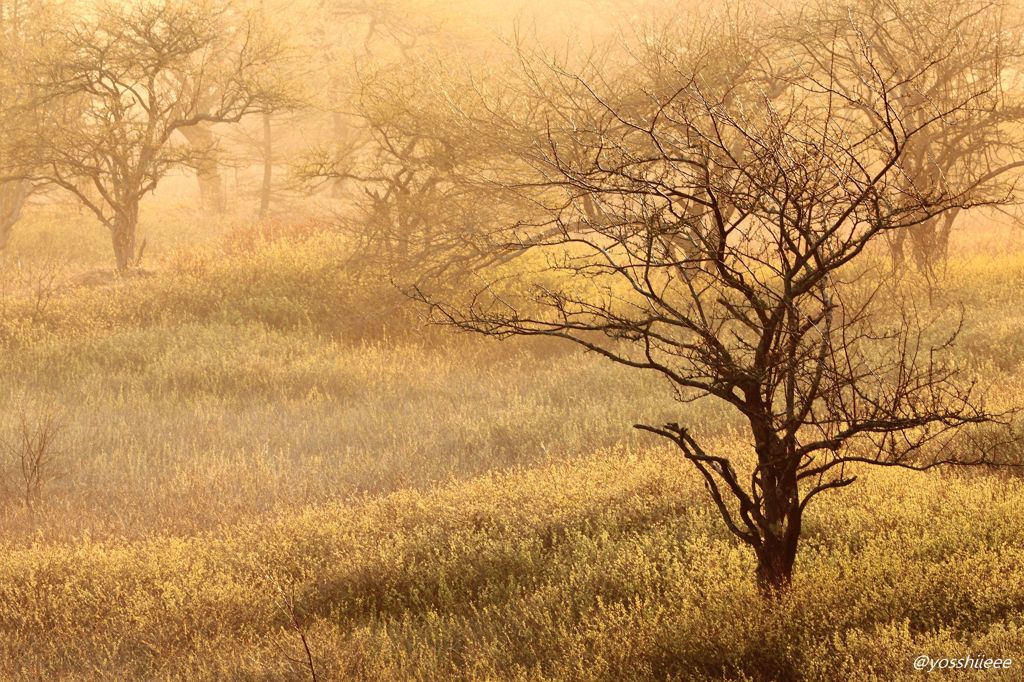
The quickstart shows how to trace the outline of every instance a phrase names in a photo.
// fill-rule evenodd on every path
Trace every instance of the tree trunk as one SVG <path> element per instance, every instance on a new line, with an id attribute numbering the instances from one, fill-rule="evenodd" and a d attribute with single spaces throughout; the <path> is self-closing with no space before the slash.
<path id="1" fill-rule="evenodd" d="M 937 218 L 933 218 L 909 229 L 911 241 L 911 248 L 917 272 L 927 275 L 931 274 L 934 266 L 938 259 Z"/>
<path id="2" fill-rule="evenodd" d="M 889 246 L 890 250 L 891 259 L 894 271 L 899 272 L 903 271 L 905 263 L 905 247 L 907 232 L 905 228 L 886 235 L 887 242 Z"/>
<path id="3" fill-rule="evenodd" d="M 223 179 L 221 175 L 216 152 L 216 137 L 208 124 L 200 124 L 179 130 L 193 149 L 197 151 L 199 157 L 196 167 L 197 176 L 200 192 L 200 200 L 203 210 L 221 214 L 227 208 L 223 188 Z"/>
<path id="4" fill-rule="evenodd" d="M 775 597 L 785 591 L 791 583 L 796 554 L 797 544 L 795 540 L 790 543 L 784 540 L 779 542 L 767 540 L 762 548 L 756 552 L 758 561 L 756 576 L 758 587 L 764 596 Z"/>
<path id="5" fill-rule="evenodd" d="M 944 262 L 948 259 L 949 253 L 949 243 L 954 223 L 959 213 L 959 208 L 944 215 L 938 229 L 937 238 L 937 250 L 940 258 Z"/>
<path id="6" fill-rule="evenodd" d="M 273 157 L 271 117 L 269 112 L 264 112 L 263 117 L 263 179 L 261 189 L 259 216 L 260 220 L 264 220 L 267 216 L 269 209 L 271 197 L 273 162 Z"/>
<path id="7" fill-rule="evenodd" d="M 138 219 L 138 207 L 136 206 L 118 215 L 114 220 L 111 230 L 112 242 L 118 273 L 124 273 L 138 264 L 140 254 L 137 252 L 136 241 L 136 231 Z"/>
<path id="8" fill-rule="evenodd" d="M 223 181 L 217 161 L 213 159 L 203 159 L 197 169 L 197 176 L 200 187 L 200 198 L 203 209 L 217 214 L 222 213 L 226 210 L 226 199 L 224 194 Z"/>
<path id="9" fill-rule="evenodd" d="M 774 597 L 787 589 L 791 581 L 797 552 L 802 520 L 798 486 L 794 464 L 794 454 L 786 444 L 770 438 L 768 442 L 757 448 L 763 498 L 763 514 L 765 526 L 761 528 L 761 546 L 755 548 L 758 561 L 756 577 L 759 588 L 765 596 Z"/>
<path id="10" fill-rule="evenodd" d="M 13 227 L 20 219 L 23 207 L 29 193 L 31 186 L 29 182 L 24 180 L 14 180 L 0 183 L 0 249 L 5 248 Z"/>

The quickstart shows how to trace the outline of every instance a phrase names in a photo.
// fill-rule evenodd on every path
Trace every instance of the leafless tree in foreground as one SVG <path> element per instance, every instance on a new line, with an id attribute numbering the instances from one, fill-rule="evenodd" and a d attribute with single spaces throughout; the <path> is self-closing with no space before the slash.
<path id="1" fill-rule="evenodd" d="M 537 335 L 564 338 L 625 366 L 658 372 L 668 379 L 681 401 L 711 396 L 740 411 L 749 427 L 754 456 L 709 450 L 684 424 L 637 425 L 672 441 L 697 469 L 729 530 L 754 550 L 757 580 L 764 593 L 775 594 L 791 581 L 804 512 L 818 494 L 853 484 L 857 465 L 875 465 L 924 470 L 943 464 L 988 464 L 989 456 L 947 447 L 964 427 L 998 420 L 974 385 L 942 358 L 957 334 L 945 319 L 946 336 L 912 300 L 896 297 L 882 273 L 888 262 L 871 246 L 885 236 L 982 203 L 1002 202 L 968 169 L 948 181 L 919 184 L 905 171 L 906 154 L 922 136 L 937 144 L 971 120 L 972 106 L 988 93 L 984 82 L 939 107 L 912 94 L 945 66 L 942 53 L 893 79 L 856 34 L 839 36 L 824 47 L 835 53 L 823 78 L 802 62 L 801 49 L 767 45 L 741 30 L 715 26 L 689 36 L 680 51 L 658 52 L 680 41 L 646 41 L 614 77 L 543 63 L 525 81 L 537 88 L 526 96 L 548 99 L 544 126 L 520 152 L 534 170 L 533 180 L 514 187 L 547 212 L 543 223 L 516 225 L 506 249 L 532 248 L 539 271 L 507 278 L 479 276 L 464 298 L 439 297 L 424 286 L 414 287 L 415 296 L 431 305 L 435 319 L 461 329 L 501 337 Z"/>

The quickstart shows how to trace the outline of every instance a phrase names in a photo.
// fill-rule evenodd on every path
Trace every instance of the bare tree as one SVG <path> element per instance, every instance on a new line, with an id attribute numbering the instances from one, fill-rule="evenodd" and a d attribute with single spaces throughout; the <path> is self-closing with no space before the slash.
<path id="1" fill-rule="evenodd" d="M 490 120 L 496 109 L 518 125 L 532 120 L 539 107 L 531 96 L 509 84 L 515 81 L 514 63 L 474 59 L 472 50 L 453 60 L 451 48 L 439 49 L 423 46 L 415 61 L 363 67 L 352 107 L 357 114 L 346 138 L 335 142 L 331 151 L 308 157 L 297 173 L 310 184 L 339 183 L 345 188 L 346 208 L 339 215 L 338 225 L 351 239 L 353 261 L 404 277 L 414 273 L 440 281 L 451 275 L 516 257 L 518 252 L 495 249 L 507 224 L 538 212 L 532 201 L 492 181 L 496 174 L 529 176 L 529 169 L 510 147 L 503 131 L 507 119 Z M 501 92 L 501 104 L 485 101 L 479 88 L 487 81 L 490 93 Z M 448 115 L 453 109 L 470 121 L 470 126 Z"/>
<path id="2" fill-rule="evenodd" d="M 1021 88 L 1024 37 L 1019 10 L 1004 0 L 909 0 L 848 0 L 819 4 L 785 27 L 804 68 L 826 79 L 830 70 L 842 69 L 852 76 L 832 83 L 847 96 L 862 86 L 860 80 L 882 76 L 891 86 L 891 97 L 906 101 L 918 101 L 906 125 L 916 127 L 936 110 L 957 108 L 958 125 L 927 128 L 908 142 L 900 162 L 905 182 L 923 191 L 966 177 L 984 180 L 991 197 L 1005 196 L 1006 184 L 1014 182 L 1022 166 L 1024 105 Z M 887 238 L 896 262 L 902 263 L 908 249 L 920 271 L 927 272 L 946 257 L 953 225 L 962 212 L 952 209 L 905 230 L 892 232 Z M 871 62 L 856 61 L 858 50 L 871 51 Z M 921 68 L 935 59 L 942 63 L 920 74 Z M 832 49 L 832 42 L 845 42 L 841 49 Z M 857 68 L 870 69 L 857 74 Z"/>
<path id="3" fill-rule="evenodd" d="M 438 120 L 436 104 L 427 84 L 434 73 L 406 67 L 364 74 L 355 105 L 360 115 L 360 135 L 334 147 L 345 152 L 313 160 L 300 171 L 306 180 L 316 183 L 341 181 L 351 188 L 353 210 L 340 217 L 340 225 L 352 238 L 354 258 L 362 264 L 400 272 L 414 267 L 423 272 L 452 265 L 453 258 L 470 244 L 473 233 L 494 220 L 474 183 L 464 173 L 474 162 L 481 163 L 490 150 L 480 139 L 463 135 Z"/>
<path id="4" fill-rule="evenodd" d="M 59 3 L 52 0 L 29 2 L 22 0 L 0 0 L 0 104 L 0 249 L 5 248 L 13 226 L 20 220 L 26 200 L 35 188 L 18 160 L 33 113 L 27 105 L 33 96 L 31 76 L 35 54 L 41 47 L 44 28 L 59 8 Z"/>
<path id="5" fill-rule="evenodd" d="M 63 427 L 62 422 L 58 415 L 51 413 L 44 414 L 33 420 L 26 413 L 22 412 L 11 438 L 3 441 L 8 457 L 8 466 L 12 468 L 18 476 L 17 489 L 13 492 L 20 497 L 26 508 L 33 509 L 41 502 L 45 486 L 60 475 L 58 465 L 61 454 L 59 450 Z"/>
<path id="6" fill-rule="evenodd" d="M 773 595 L 791 580 L 805 509 L 819 494 L 854 483 L 857 466 L 873 465 L 924 470 L 944 464 L 988 464 L 987 453 L 949 449 L 952 438 L 1000 417 L 987 409 L 975 386 L 943 357 L 957 334 L 942 336 L 912 299 L 893 298 L 875 242 L 965 209 L 1010 199 L 990 191 L 984 171 L 931 185 L 906 181 L 918 139 L 937 145 L 957 136 L 976 103 L 990 95 L 991 81 L 966 85 L 942 104 L 902 94 L 922 88 L 950 65 L 946 52 L 906 66 L 898 82 L 880 66 L 874 51 L 857 31 L 837 27 L 825 47 L 826 74 L 805 68 L 803 45 L 778 38 L 781 33 L 749 16 L 691 22 L 692 30 L 648 37 L 626 50 L 618 64 L 569 68 L 549 55 L 535 60 L 524 54 L 526 98 L 547 102 L 542 127 L 534 131 L 503 118 L 500 105 L 489 107 L 534 175 L 506 183 L 545 212 L 543 221 L 524 220 L 510 228 L 505 250 L 532 249 L 543 267 L 509 277 L 477 275 L 465 296 L 441 296 L 420 284 L 413 295 L 430 304 L 436 321 L 496 337 L 547 336 L 569 340 L 622 365 L 661 373 L 682 401 L 713 398 L 736 410 L 747 423 L 753 453 L 713 451 L 702 442 L 701 434 L 677 423 L 636 426 L 672 441 L 700 474 L 725 524 L 757 554 L 757 584 Z"/>
<path id="7" fill-rule="evenodd" d="M 109 229 L 118 270 L 124 271 L 138 261 L 142 248 L 135 242 L 140 202 L 174 166 L 202 167 L 210 148 L 180 144 L 174 134 L 214 122 L 236 122 L 248 114 L 276 106 L 282 101 L 272 69 L 280 55 L 276 43 L 264 39 L 253 22 L 239 22 L 225 7 L 207 3 L 165 2 L 104 3 L 88 17 L 77 17 L 52 37 L 58 49 L 46 72 L 47 108 L 55 111 L 48 122 L 55 132 L 39 137 L 25 155 L 38 168 L 33 177 L 69 191 Z M 84 181 L 95 193 L 82 190 Z"/>

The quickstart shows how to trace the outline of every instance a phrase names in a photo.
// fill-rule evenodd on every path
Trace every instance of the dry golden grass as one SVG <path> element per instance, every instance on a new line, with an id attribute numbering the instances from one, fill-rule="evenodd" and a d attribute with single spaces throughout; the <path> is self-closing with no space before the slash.
<path id="1" fill-rule="evenodd" d="M 629 428 L 637 420 L 690 422 L 719 448 L 744 449 L 736 420 L 711 404 L 677 405 L 659 381 L 556 345 L 488 342 L 413 329 L 417 316 L 384 285 L 339 268 L 337 239 L 307 228 L 228 234 L 226 251 L 217 245 L 162 255 L 148 278 L 54 289 L 42 303 L 21 287 L 7 287 L 0 324 L 0 436 L 9 437 L 20 422 L 57 414 L 63 426 L 53 474 L 30 510 L 16 494 L 19 471 L 7 465 L 0 519 L 0 679 L 310 679 L 301 637 L 305 637 L 320 679 L 566 679 L 910 680 L 913 656 L 991 655 L 1016 659 L 1007 679 L 1019 679 L 1024 654 L 1024 487 L 1015 477 L 993 474 L 867 472 L 857 485 L 812 505 L 793 592 L 773 607 L 760 602 L 751 577 L 752 557 L 725 532 L 694 473 L 670 450 Z M 1024 251 L 963 255 L 949 264 L 936 295 L 968 304 L 960 360 L 985 378 L 998 405 L 1019 401 L 1024 373 Z M 22 241 L 39 249 L 30 229 Z"/>
<path id="2" fill-rule="evenodd" d="M 751 557 L 723 532 L 694 479 L 670 451 L 616 449 L 575 461 L 454 483 L 426 492 L 407 490 L 359 502 L 324 504 L 267 521 L 251 521 L 186 538 L 159 536 L 134 542 L 82 539 L 9 550 L 0 566 L 4 588 L 0 617 L 6 636 L 0 669 L 5 678 L 82 679 L 304 679 L 301 641 L 283 604 L 293 599 L 296 619 L 323 679 L 789 679 L 909 679 L 915 654 L 1024 656 L 1023 487 L 1011 480 L 888 473 L 871 474 L 860 489 L 835 496 L 810 516 L 795 589 L 778 606 L 766 608 L 750 580 Z"/>

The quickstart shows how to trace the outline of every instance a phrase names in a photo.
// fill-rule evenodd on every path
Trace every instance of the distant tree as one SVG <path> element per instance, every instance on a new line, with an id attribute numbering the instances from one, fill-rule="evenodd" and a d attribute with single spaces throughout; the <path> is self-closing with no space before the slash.
<path id="1" fill-rule="evenodd" d="M 13 226 L 20 220 L 24 205 L 34 186 L 28 178 L 31 173 L 19 161 L 21 150 L 26 143 L 26 134 L 33 126 L 32 120 L 36 115 L 30 105 L 34 95 L 31 85 L 34 61 L 42 47 L 41 37 L 47 23 L 52 20 L 60 4 L 51 0 L 0 0 L 0 249 L 5 248 Z"/>
<path id="2" fill-rule="evenodd" d="M 317 127 L 331 132 L 318 140 L 318 155 L 323 157 L 327 151 L 336 161 L 349 156 L 353 140 L 366 141 L 361 125 L 361 116 L 352 100 L 352 93 L 361 89 L 360 81 L 362 69 L 370 62 L 373 71 L 382 65 L 411 60 L 424 42 L 423 37 L 436 31 L 422 11 L 412 11 L 416 5 L 405 0 L 323 0 L 316 3 L 315 11 L 307 12 L 303 24 L 297 27 L 311 47 L 308 60 L 318 82 L 318 92 L 311 98 L 314 111 L 324 118 Z M 345 196 L 345 180 L 341 178 L 319 178 L 335 198 Z"/>
<path id="3" fill-rule="evenodd" d="M 213 148 L 182 143 L 174 134 L 211 123 L 240 121 L 245 115 L 278 106 L 284 98 L 272 70 L 281 53 L 276 43 L 266 38 L 252 21 L 239 20 L 228 5 L 170 0 L 151 2 L 137 1 L 126 3 L 103 2 L 94 12 L 73 18 L 51 35 L 55 53 L 47 66 L 43 84 L 49 114 L 47 134 L 37 136 L 33 146 L 24 150 L 23 158 L 35 168 L 34 179 L 68 190 L 110 230 L 117 269 L 123 271 L 135 264 L 142 253 L 136 237 L 140 200 L 155 188 L 169 170 L 180 165 L 201 168 Z"/>
<path id="4" fill-rule="evenodd" d="M 352 107 L 359 114 L 356 131 L 327 154 L 310 160 L 299 172 L 311 183 L 342 182 L 349 190 L 351 209 L 339 219 L 340 228 L 351 237 L 353 259 L 360 263 L 393 272 L 417 272 L 437 277 L 492 255 L 484 248 L 487 231 L 504 220 L 515 220 L 510 212 L 499 218 L 495 203 L 488 199 L 495 189 L 477 180 L 478 169 L 485 164 L 499 163 L 502 151 L 478 135 L 469 135 L 444 117 L 445 100 L 440 99 L 434 85 L 440 78 L 452 76 L 436 70 L 434 63 L 423 58 L 415 66 L 405 65 L 364 72 Z"/>
<path id="5" fill-rule="evenodd" d="M 842 0 L 815 5 L 785 27 L 804 68 L 824 80 L 831 69 L 842 68 L 851 78 L 833 84 L 843 97 L 856 97 L 862 81 L 883 73 L 890 87 L 890 96 L 907 102 L 917 98 L 916 119 L 905 123 L 914 127 L 935 111 L 957 108 L 957 126 L 930 127 L 914 137 L 904 151 L 901 166 L 905 182 L 923 191 L 965 178 L 983 178 L 992 196 L 1000 196 L 1024 164 L 1024 29 L 1019 8 L 1005 0 Z M 953 226 L 962 211 L 950 210 L 905 230 L 893 232 L 886 236 L 897 264 L 911 255 L 918 270 L 926 272 L 946 258 Z M 857 49 L 871 52 L 871 63 L 860 62 L 851 40 L 858 41 Z M 943 66 L 918 72 L 936 58 Z M 842 49 L 831 49 L 833 41 L 846 42 Z M 855 73 L 858 68 L 871 70 Z"/>
<path id="6" fill-rule="evenodd" d="M 907 183 L 919 139 L 928 140 L 939 155 L 973 123 L 973 106 L 991 93 L 990 79 L 965 84 L 939 105 L 917 95 L 951 66 L 947 51 L 889 71 L 863 34 L 838 24 L 815 57 L 828 66 L 825 73 L 807 68 L 805 47 L 756 15 L 726 16 L 716 20 L 687 18 L 671 31 L 649 36 L 602 64 L 590 59 L 573 68 L 551 55 L 523 56 L 522 100 L 543 103 L 527 117 L 510 116 L 498 101 L 485 108 L 494 114 L 484 125 L 507 130 L 508 144 L 534 172 L 528 179 L 516 174 L 504 186 L 543 211 L 509 226 L 502 250 L 534 252 L 528 262 L 542 265 L 467 277 L 465 294 L 439 294 L 427 284 L 413 287 L 414 296 L 431 305 L 435 321 L 496 337 L 545 336 L 566 339 L 622 365 L 661 373 L 682 402 L 711 397 L 734 409 L 746 422 L 752 453 L 717 451 L 704 443 L 699 432 L 677 423 L 636 426 L 672 441 L 699 473 L 725 523 L 757 555 L 757 583 L 773 595 L 790 583 L 806 508 L 821 493 L 853 484 L 858 466 L 872 465 L 924 470 L 945 464 L 988 465 L 988 451 L 952 447 L 968 426 L 997 420 L 971 382 L 943 355 L 957 334 L 932 327 L 912 299 L 893 295 L 875 245 L 889 236 L 978 205 L 1010 200 L 987 184 L 986 170 L 969 168 L 940 184 Z M 452 110 L 468 136 L 479 122 Z"/>
<path id="7" fill-rule="evenodd" d="M 491 68 L 490 82 L 500 83 L 506 68 L 490 60 L 473 44 L 473 36 L 446 25 L 443 20 L 404 0 L 333 0 L 323 4 L 332 29 L 324 33 L 349 52 L 335 55 L 328 80 L 333 97 L 320 105 L 333 113 L 334 135 L 306 156 L 297 173 L 310 187 L 328 187 L 344 207 L 338 212 L 338 225 L 352 239 L 352 262 L 396 273 L 415 271 L 436 278 L 486 262 L 494 255 L 487 247 L 488 231 L 516 217 L 510 211 L 499 216 L 490 195 L 499 190 L 485 181 L 479 170 L 490 163 L 500 165 L 511 157 L 476 131 L 471 136 L 445 116 L 445 111 L 457 101 L 472 105 L 475 72 L 468 66 L 478 64 Z"/>

